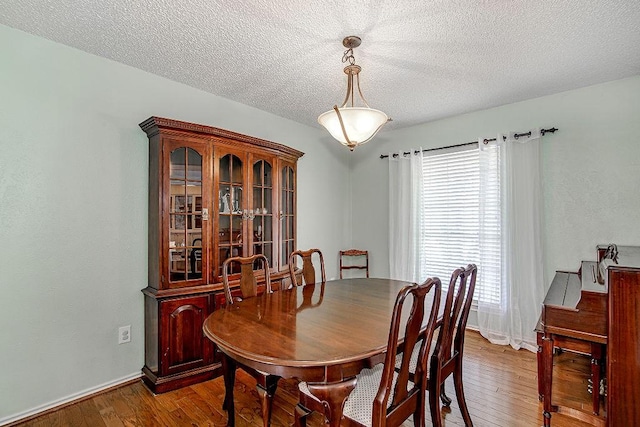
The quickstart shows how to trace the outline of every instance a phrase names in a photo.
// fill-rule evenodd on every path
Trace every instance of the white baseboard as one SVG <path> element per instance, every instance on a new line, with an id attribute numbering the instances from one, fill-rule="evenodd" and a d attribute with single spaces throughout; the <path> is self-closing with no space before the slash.
<path id="1" fill-rule="evenodd" d="M 27 418 L 56 407 L 84 398 L 93 394 L 96 394 L 102 391 L 136 379 L 141 377 L 141 372 L 137 372 L 94 387 L 73 394 L 68 396 L 36 407 L 4 418 L 0 418 L 0 426 L 2 426 Z"/>

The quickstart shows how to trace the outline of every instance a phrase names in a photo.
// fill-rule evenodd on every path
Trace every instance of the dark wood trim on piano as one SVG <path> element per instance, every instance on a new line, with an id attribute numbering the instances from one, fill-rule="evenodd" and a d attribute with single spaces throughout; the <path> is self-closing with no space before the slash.
<path id="1" fill-rule="evenodd" d="M 608 267 L 609 298 L 609 340 L 607 352 L 607 401 L 608 425 L 613 427 L 620 426 L 640 426 L 640 406 L 638 402 L 640 395 L 640 349 L 638 343 L 640 335 L 640 268 Z"/>

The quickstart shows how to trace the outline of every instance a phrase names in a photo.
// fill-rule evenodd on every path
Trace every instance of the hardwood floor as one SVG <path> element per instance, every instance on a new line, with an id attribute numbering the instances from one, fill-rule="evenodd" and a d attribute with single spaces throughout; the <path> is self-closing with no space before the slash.
<path id="1" fill-rule="evenodd" d="M 227 418 L 221 407 L 224 391 L 222 377 L 164 394 L 154 396 L 140 381 L 114 389 L 21 423 L 13 424 L 18 426 L 225 426 Z M 524 350 L 516 351 L 509 347 L 491 345 L 476 332 L 468 331 L 465 343 L 464 385 L 469 410 L 475 426 L 542 426 L 542 406 L 537 397 L 536 355 Z M 587 388 L 590 369 L 588 357 L 567 353 L 555 357 L 554 386 L 554 403 L 571 407 L 570 412 L 589 413 L 590 397 Z M 262 427 L 262 422 L 254 379 L 238 369 L 235 392 L 236 422 L 237 427 Z M 297 383 L 293 380 L 281 380 L 274 401 L 272 427 L 289 426 L 293 424 L 293 408 L 297 401 Z M 451 377 L 446 384 L 447 393 L 453 400 L 450 410 L 443 411 L 444 426 L 463 426 L 456 400 Z M 553 427 L 576 427 L 590 425 L 557 412 L 552 418 Z M 315 412 L 308 420 L 309 427 L 323 426 L 323 417 Z M 412 426 L 410 419 L 404 426 Z"/>

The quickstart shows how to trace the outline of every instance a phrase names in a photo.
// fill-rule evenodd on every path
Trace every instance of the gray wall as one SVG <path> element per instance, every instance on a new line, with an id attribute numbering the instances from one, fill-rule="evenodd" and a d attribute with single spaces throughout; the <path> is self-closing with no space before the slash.
<path id="1" fill-rule="evenodd" d="M 140 290 L 147 285 L 147 228 L 148 139 L 137 124 L 153 115 L 215 126 L 282 143 L 305 152 L 298 167 L 298 244 L 300 248 L 319 247 L 326 255 L 328 277 L 337 276 L 337 251 L 349 245 L 349 153 L 319 128 L 311 128 L 159 77 L 0 25 L 0 220 L 0 424 L 138 375 L 143 364 L 143 299 Z M 117 345 L 117 328 L 124 325 L 132 325 L 132 342 L 124 345 Z"/>
<path id="2" fill-rule="evenodd" d="M 457 144 L 495 136 L 498 132 L 521 131 L 536 127 L 556 127 L 560 130 L 543 138 L 544 264 L 547 287 L 556 269 L 578 270 L 581 260 L 594 260 L 596 244 L 615 242 L 622 245 L 640 245 L 640 76 L 462 115 L 422 125 L 381 134 L 375 140 L 355 152 L 351 174 L 352 183 L 353 245 L 369 249 L 372 253 L 372 269 L 375 276 L 388 276 L 388 162 L 379 158 L 380 154 L 418 147 L 429 148 Z"/>

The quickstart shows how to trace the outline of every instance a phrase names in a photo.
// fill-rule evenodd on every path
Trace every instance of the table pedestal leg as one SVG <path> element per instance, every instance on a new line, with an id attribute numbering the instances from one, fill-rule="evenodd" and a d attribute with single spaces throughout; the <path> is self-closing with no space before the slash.
<path id="1" fill-rule="evenodd" d="M 222 361 L 221 359 L 225 389 L 225 395 L 222 408 L 227 411 L 228 417 L 227 426 L 232 427 L 235 425 L 235 415 L 233 393 L 235 380 L 236 364 L 235 360 L 222 353 Z"/>
<path id="2" fill-rule="evenodd" d="M 260 399 L 262 411 L 263 427 L 269 427 L 270 423 L 273 404 L 273 398 L 275 394 L 280 376 L 267 375 L 256 378 L 257 384 L 256 388 Z"/>
<path id="3" fill-rule="evenodd" d="M 357 381 L 355 377 L 338 383 L 324 384 L 312 383 L 308 383 L 309 391 L 323 404 L 324 408 L 326 425 L 330 427 L 339 427 L 343 412 L 344 403 L 355 386 Z"/>

